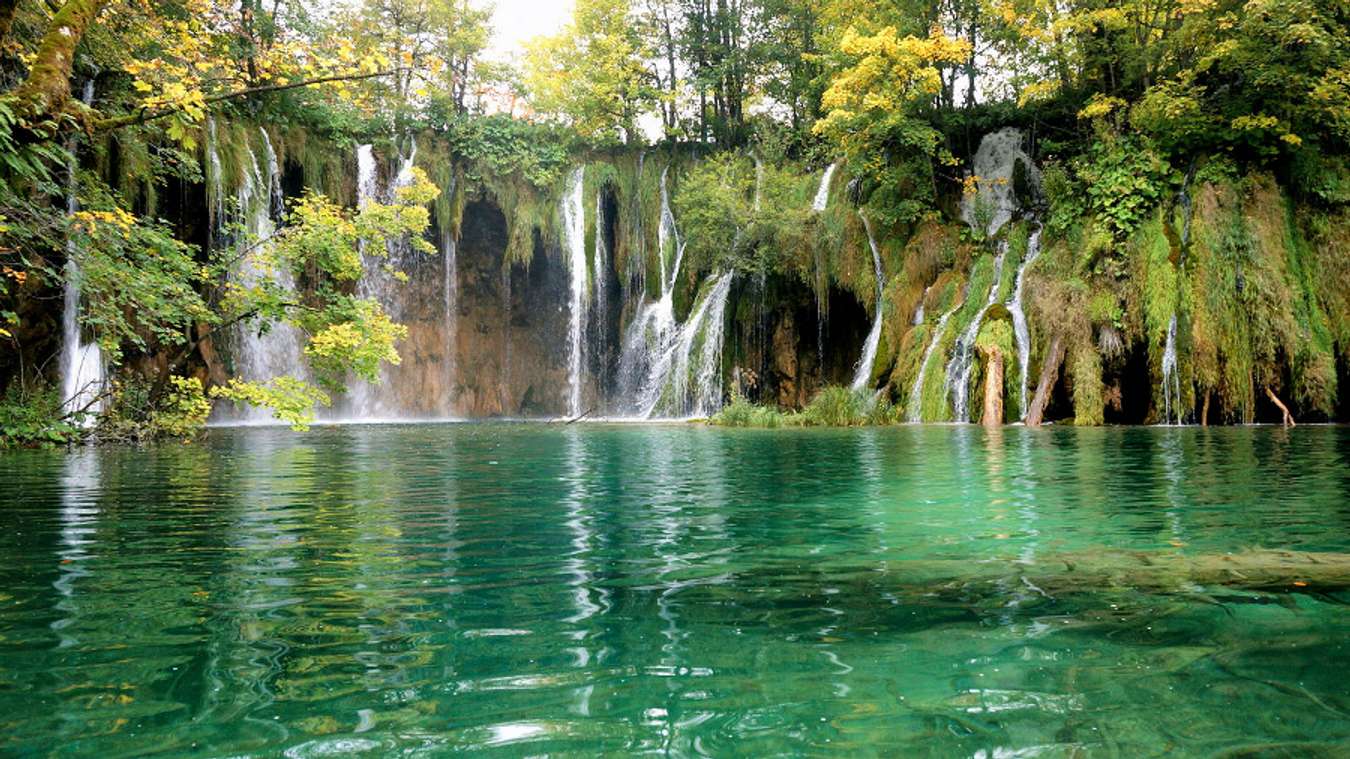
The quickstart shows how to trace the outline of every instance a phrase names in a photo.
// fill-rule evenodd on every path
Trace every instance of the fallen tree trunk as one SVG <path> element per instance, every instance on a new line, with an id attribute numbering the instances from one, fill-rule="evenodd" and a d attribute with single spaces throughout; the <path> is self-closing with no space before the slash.
<path id="1" fill-rule="evenodd" d="M 1224 587 L 1266 591 L 1290 590 L 1328 592 L 1350 589 L 1350 554 L 1258 549 L 1236 553 L 1188 555 L 1180 552 L 1105 550 L 1051 555 L 1028 562 L 998 560 L 976 561 L 948 560 L 887 562 L 885 570 L 888 579 L 933 590 L 1015 580 L 1028 582 L 1047 594 L 1117 589 L 1171 592 L 1203 587 Z"/>
<path id="2" fill-rule="evenodd" d="M 1004 420 L 1003 393 L 1004 379 L 1004 361 L 1002 353 L 995 345 L 982 349 L 986 359 L 984 395 L 982 422 L 985 427 L 1002 425 Z"/>
<path id="3" fill-rule="evenodd" d="M 1294 427 L 1296 424 L 1288 408 L 1277 396 L 1269 386 L 1266 386 L 1265 391 L 1269 399 L 1278 407 L 1282 414 L 1282 422 L 1284 427 Z"/>
<path id="4" fill-rule="evenodd" d="M 1058 379 L 1059 369 L 1064 360 L 1065 350 L 1061 334 L 1055 334 L 1051 341 L 1043 362 L 1036 391 L 1025 417 L 1025 425 L 1030 426 L 1038 426 L 1042 425 L 1045 408 L 1048 404 L 1050 395 Z"/>

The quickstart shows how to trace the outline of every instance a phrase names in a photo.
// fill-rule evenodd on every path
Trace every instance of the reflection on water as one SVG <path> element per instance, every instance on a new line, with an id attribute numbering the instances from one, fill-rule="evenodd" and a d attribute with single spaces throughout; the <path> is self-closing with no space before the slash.
<path id="1" fill-rule="evenodd" d="M 1257 748 L 1277 755 L 1344 756 L 1350 742 L 1350 620 L 1341 597 L 1196 587 L 1165 594 L 1114 587 L 1042 587 L 1015 570 L 990 583 L 931 584 L 912 572 L 928 560 L 1028 568 L 1107 548 L 1200 555 L 1271 546 L 1318 552 L 1350 552 L 1350 431 L 1336 428 L 1081 430 L 953 427 L 781 432 L 654 426 L 421 425 L 332 427 L 300 436 L 276 429 L 215 430 L 204 445 L 0 455 L 0 755 L 61 751 L 80 756 L 441 753 L 473 747 L 506 755 L 622 753 L 1021 756 L 1212 754 Z"/>

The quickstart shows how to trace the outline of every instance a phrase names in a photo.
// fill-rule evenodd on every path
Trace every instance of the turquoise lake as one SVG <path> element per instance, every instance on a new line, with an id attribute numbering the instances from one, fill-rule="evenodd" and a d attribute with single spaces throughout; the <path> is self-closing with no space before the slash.
<path id="1" fill-rule="evenodd" d="M 318 428 L 303 434 L 272 428 L 212 429 L 200 444 L 0 453 L 0 756 L 334 756 L 542 755 L 1072 757 L 1081 756 L 1350 756 L 1350 595 L 1203 587 L 1148 591 L 1120 582 L 1043 585 L 1029 580 L 1039 562 L 1118 551 L 1197 556 L 1271 547 L 1318 553 L 1350 553 L 1350 428 L 1042 429 L 921 426 L 851 430 L 730 430 L 688 425 L 431 424 Z M 959 568 L 939 585 L 916 567 Z"/>

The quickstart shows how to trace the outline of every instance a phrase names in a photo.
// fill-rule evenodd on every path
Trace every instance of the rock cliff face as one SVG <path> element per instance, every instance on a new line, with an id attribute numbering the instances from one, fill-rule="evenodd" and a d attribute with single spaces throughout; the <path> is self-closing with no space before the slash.
<path id="1" fill-rule="evenodd" d="M 547 249 L 539 240 L 529 265 L 505 263 L 508 233 L 503 211 L 490 200 L 478 199 L 465 204 L 459 241 L 452 248 L 445 244 L 439 256 L 424 256 L 405 268 L 410 280 L 399 288 L 395 302 L 387 305 L 395 319 L 408 326 L 409 336 L 399 347 L 403 363 L 387 371 L 379 393 L 381 410 L 393 417 L 550 417 L 566 412 L 567 361 L 566 344 L 567 306 L 567 275 L 557 251 Z"/>
<path id="2" fill-rule="evenodd" d="M 1035 390 L 1037 417 L 1080 424 L 1279 421 L 1275 397 L 1291 401 L 1299 418 L 1341 419 L 1350 382 L 1343 265 L 1333 251 L 1345 244 L 1338 226 L 1307 223 L 1270 177 L 1192 188 L 1183 201 L 1164 205 L 1131 236 L 1094 252 L 1107 274 L 1082 271 L 1086 223 L 1054 234 L 1040 193 L 994 184 L 988 206 L 1005 210 L 993 235 L 983 239 L 953 220 L 934 219 L 917 228 L 868 229 L 850 200 L 840 198 L 808 217 L 799 243 L 776 250 L 776 267 L 767 274 L 719 270 L 728 260 L 684 256 L 684 230 L 670 200 L 697 159 L 653 152 L 645 157 L 596 157 L 563 188 L 526 188 L 492 176 L 466 181 L 428 234 L 441 254 L 399 258 L 409 281 L 379 290 L 387 311 L 410 331 L 379 387 L 355 387 L 330 415 L 336 419 L 537 418 L 706 414 L 732 395 L 783 408 L 801 408 L 826 385 L 850 385 L 880 307 L 880 339 L 870 383 L 914 421 L 955 419 L 954 397 L 963 389 L 967 419 L 979 421 L 989 361 L 972 349 L 983 322 L 1007 321 L 1011 343 L 1002 346 L 1005 420 L 1021 419 Z M 1006 129 L 991 136 L 986 163 L 1012 155 L 1011 187 L 1032 186 L 1031 144 Z M 281 184 L 288 195 L 299 186 L 288 169 Z M 438 173 L 451 191 L 458 168 Z M 969 368 L 949 371 L 961 354 L 969 354 Z"/>

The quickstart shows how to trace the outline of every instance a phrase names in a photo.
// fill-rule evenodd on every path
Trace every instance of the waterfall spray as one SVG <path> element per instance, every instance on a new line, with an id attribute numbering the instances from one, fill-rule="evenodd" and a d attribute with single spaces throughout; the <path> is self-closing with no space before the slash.
<path id="1" fill-rule="evenodd" d="M 880 253 L 868 218 L 860 213 L 859 215 L 865 228 L 873 260 L 876 291 L 875 313 L 872 327 L 868 335 L 851 384 L 852 390 L 861 390 L 870 382 L 883 324 L 883 305 L 884 277 Z"/>
<path id="2" fill-rule="evenodd" d="M 995 257 L 993 281 L 984 305 L 953 346 L 953 353 L 946 368 L 946 390 L 952 401 L 953 418 L 956 422 L 969 422 L 969 383 L 974 364 L 975 343 L 984 315 L 996 301 L 1002 275 L 1003 265 L 1007 249 L 1007 242 L 1000 242 L 997 256 Z"/>
<path id="3" fill-rule="evenodd" d="M 99 399 L 105 382 L 102 352 L 97 342 L 84 343 L 79 322 L 82 272 L 79 263 L 80 251 L 71 240 L 66 246 L 67 258 L 64 275 L 62 326 L 62 348 L 60 363 L 62 378 L 61 395 L 66 413 L 98 413 L 103 405 Z M 78 210 L 75 175 L 78 168 L 73 144 L 70 149 L 71 159 L 68 166 L 69 180 L 66 201 L 68 215 L 74 215 Z M 90 79 L 84 82 L 81 99 L 86 106 L 91 105 L 94 94 L 94 81 Z M 86 417 L 76 417 L 76 424 L 87 424 L 93 421 Z"/>
<path id="4" fill-rule="evenodd" d="M 1027 389 L 1031 347 L 1028 323 L 1023 306 L 1023 295 L 1026 271 L 1039 255 L 1040 247 L 1041 230 L 1039 227 L 1032 231 L 1027 241 L 1026 253 L 1016 273 L 1013 295 L 1006 305 L 1010 313 L 1013 324 L 1020 372 L 1019 379 L 1019 419 L 1025 419 L 1027 412 Z"/>
<path id="5" fill-rule="evenodd" d="M 569 299 L 568 413 L 573 419 L 582 415 L 582 379 L 587 287 L 587 267 L 585 243 L 584 190 L 584 167 L 578 167 L 572 172 L 567 193 L 563 196 L 561 212 L 564 241 L 570 278 Z"/>

